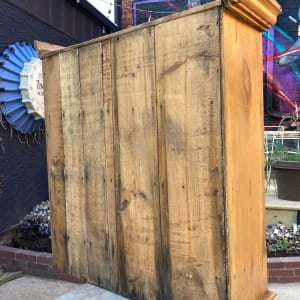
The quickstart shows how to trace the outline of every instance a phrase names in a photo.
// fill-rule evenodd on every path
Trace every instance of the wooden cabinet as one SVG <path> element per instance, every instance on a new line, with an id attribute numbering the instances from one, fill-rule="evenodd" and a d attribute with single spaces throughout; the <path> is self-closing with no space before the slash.
<path id="1" fill-rule="evenodd" d="M 274 299 L 274 293 L 268 291 L 265 240 L 264 168 L 263 145 L 262 54 L 261 32 L 275 23 L 281 7 L 273 0 L 245 1 L 222 2 L 216 1 L 150 23 L 45 55 L 43 59 L 46 106 L 47 149 L 51 206 L 54 263 L 60 269 L 133 299 L 230 299 L 235 300 Z"/>

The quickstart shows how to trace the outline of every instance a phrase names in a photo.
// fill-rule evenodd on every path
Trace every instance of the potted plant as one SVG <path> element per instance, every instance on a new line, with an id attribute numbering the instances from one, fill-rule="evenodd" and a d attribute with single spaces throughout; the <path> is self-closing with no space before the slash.
<path id="1" fill-rule="evenodd" d="M 300 201 L 300 156 L 299 141 L 297 140 L 281 139 L 283 140 L 276 140 L 274 143 L 274 147 L 273 152 L 271 158 L 271 164 L 273 172 L 274 172 L 277 186 L 278 198 L 286 200 Z"/>

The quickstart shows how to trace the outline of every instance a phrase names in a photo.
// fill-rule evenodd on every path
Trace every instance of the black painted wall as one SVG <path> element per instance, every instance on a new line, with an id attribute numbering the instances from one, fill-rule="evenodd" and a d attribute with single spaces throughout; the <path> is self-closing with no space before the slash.
<path id="1" fill-rule="evenodd" d="M 5 129 L 0 124 L 0 232 L 4 231 L 19 222 L 22 217 L 28 213 L 35 204 L 48 199 L 48 188 L 45 141 L 45 136 L 42 132 L 36 142 L 32 136 L 26 141 L 23 135 L 20 139 L 17 132 L 11 132 L 10 128 Z M 52 24 L 47 23 L 48 19 L 44 16 L 35 17 L 23 7 L 19 8 L 17 4 L 27 5 L 39 2 L 49 2 L 48 0 L 12 1 L 8 1 L 0 0 L 0 55 L 6 49 L 8 45 L 20 41 L 24 41 L 33 43 L 34 39 L 66 46 L 80 42 L 88 38 L 99 36 L 99 31 L 101 27 L 99 22 L 91 17 L 95 21 L 95 26 L 85 26 L 88 21 L 83 19 L 77 19 L 77 26 L 84 26 L 84 30 L 76 37 L 76 30 L 71 31 L 67 21 L 61 22 L 52 20 Z M 83 18 L 89 18 L 88 14 L 82 12 L 82 8 L 78 8 Z M 49 1 L 53 4 L 58 1 Z M 61 15 L 62 19 L 68 17 Z M 65 14 L 69 13 L 66 9 Z"/>

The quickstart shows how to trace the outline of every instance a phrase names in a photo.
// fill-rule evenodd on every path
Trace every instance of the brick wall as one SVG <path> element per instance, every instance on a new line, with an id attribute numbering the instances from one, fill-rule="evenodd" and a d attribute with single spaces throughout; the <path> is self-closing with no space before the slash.
<path id="1" fill-rule="evenodd" d="M 52 267 L 52 253 L 46 253 L 20 249 L 4 246 L 0 246 L 0 267 L 5 271 L 13 272 L 14 271 L 23 271 L 23 273 L 43 277 L 56 279 L 79 283 L 83 283 L 84 281 L 61 272 Z M 276 258 L 268 258 L 268 279 L 270 283 L 300 282 L 300 257 L 280 257 Z"/>
<path id="2" fill-rule="evenodd" d="M 133 26 L 133 18 L 132 9 L 132 5 L 134 1 L 132 0 L 122 0 L 122 29 L 124 29 Z"/>
<path id="3" fill-rule="evenodd" d="M 39 252 L 20 249 L 4 246 L 0 246 L 0 266 L 3 270 L 8 272 L 21 271 L 26 274 L 49 278 L 56 279 L 78 283 L 82 283 L 85 281 L 74 277 L 58 271 L 58 270 L 52 267 L 52 254 L 50 253 Z"/>
<path id="4" fill-rule="evenodd" d="M 268 278 L 270 283 L 279 283 L 296 282 L 300 282 L 300 257 L 280 257 L 276 258 L 268 258 Z"/>

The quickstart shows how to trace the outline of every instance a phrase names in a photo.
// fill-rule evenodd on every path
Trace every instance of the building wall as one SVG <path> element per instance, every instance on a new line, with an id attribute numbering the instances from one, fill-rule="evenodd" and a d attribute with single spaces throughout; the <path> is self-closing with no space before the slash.
<path id="1" fill-rule="evenodd" d="M 265 120 L 265 125 L 277 125 L 285 114 L 294 113 L 300 103 L 300 91 L 299 87 L 300 75 L 300 30 L 298 33 L 298 13 L 300 4 L 300 0 L 277 0 L 282 6 L 283 12 L 278 18 L 276 25 L 267 32 L 263 33 L 264 72 L 264 80 Z"/>
<path id="2" fill-rule="evenodd" d="M 122 28 L 125 28 L 147 22 L 149 20 L 154 20 L 165 16 L 171 14 L 199 5 L 214 1 L 215 0 L 174 0 L 168 1 L 160 0 L 162 1 L 154 0 L 147 0 L 149 1 L 141 0 L 122 0 Z"/>
<path id="3" fill-rule="evenodd" d="M 45 0 L 41 1 L 35 0 L 28 0 L 24 1 L 14 0 L 8 0 L 6 1 L 23 10 L 29 14 L 54 28 L 78 42 L 82 42 L 88 40 L 101 36 L 103 32 L 110 33 L 110 29 L 102 22 L 73 0 Z"/>
<path id="4" fill-rule="evenodd" d="M 122 28 L 124 29 L 133 26 L 133 20 L 132 5 L 134 1 L 132 0 L 122 0 Z"/>
<path id="5" fill-rule="evenodd" d="M 45 135 L 42 131 L 35 136 L 26 137 L 21 135 L 7 127 L 1 124 L 5 122 L 0 115 L 0 209 L 1 213 L 0 222 L 0 232 L 4 231 L 8 228 L 15 225 L 35 204 L 48 199 L 47 167 L 46 162 Z M 101 35 L 102 29 L 102 25 L 82 10 L 79 6 L 75 7 L 72 1 L 53 0 L 53 1 L 28 0 L 26 1 L 0 0 L 0 55 L 9 45 L 19 41 L 24 41 L 32 44 L 34 40 L 38 40 L 58 44 L 65 46 L 74 44 Z M 61 6 L 60 2 L 64 2 L 64 6 Z M 53 3 L 51 7 L 49 3 Z"/>

